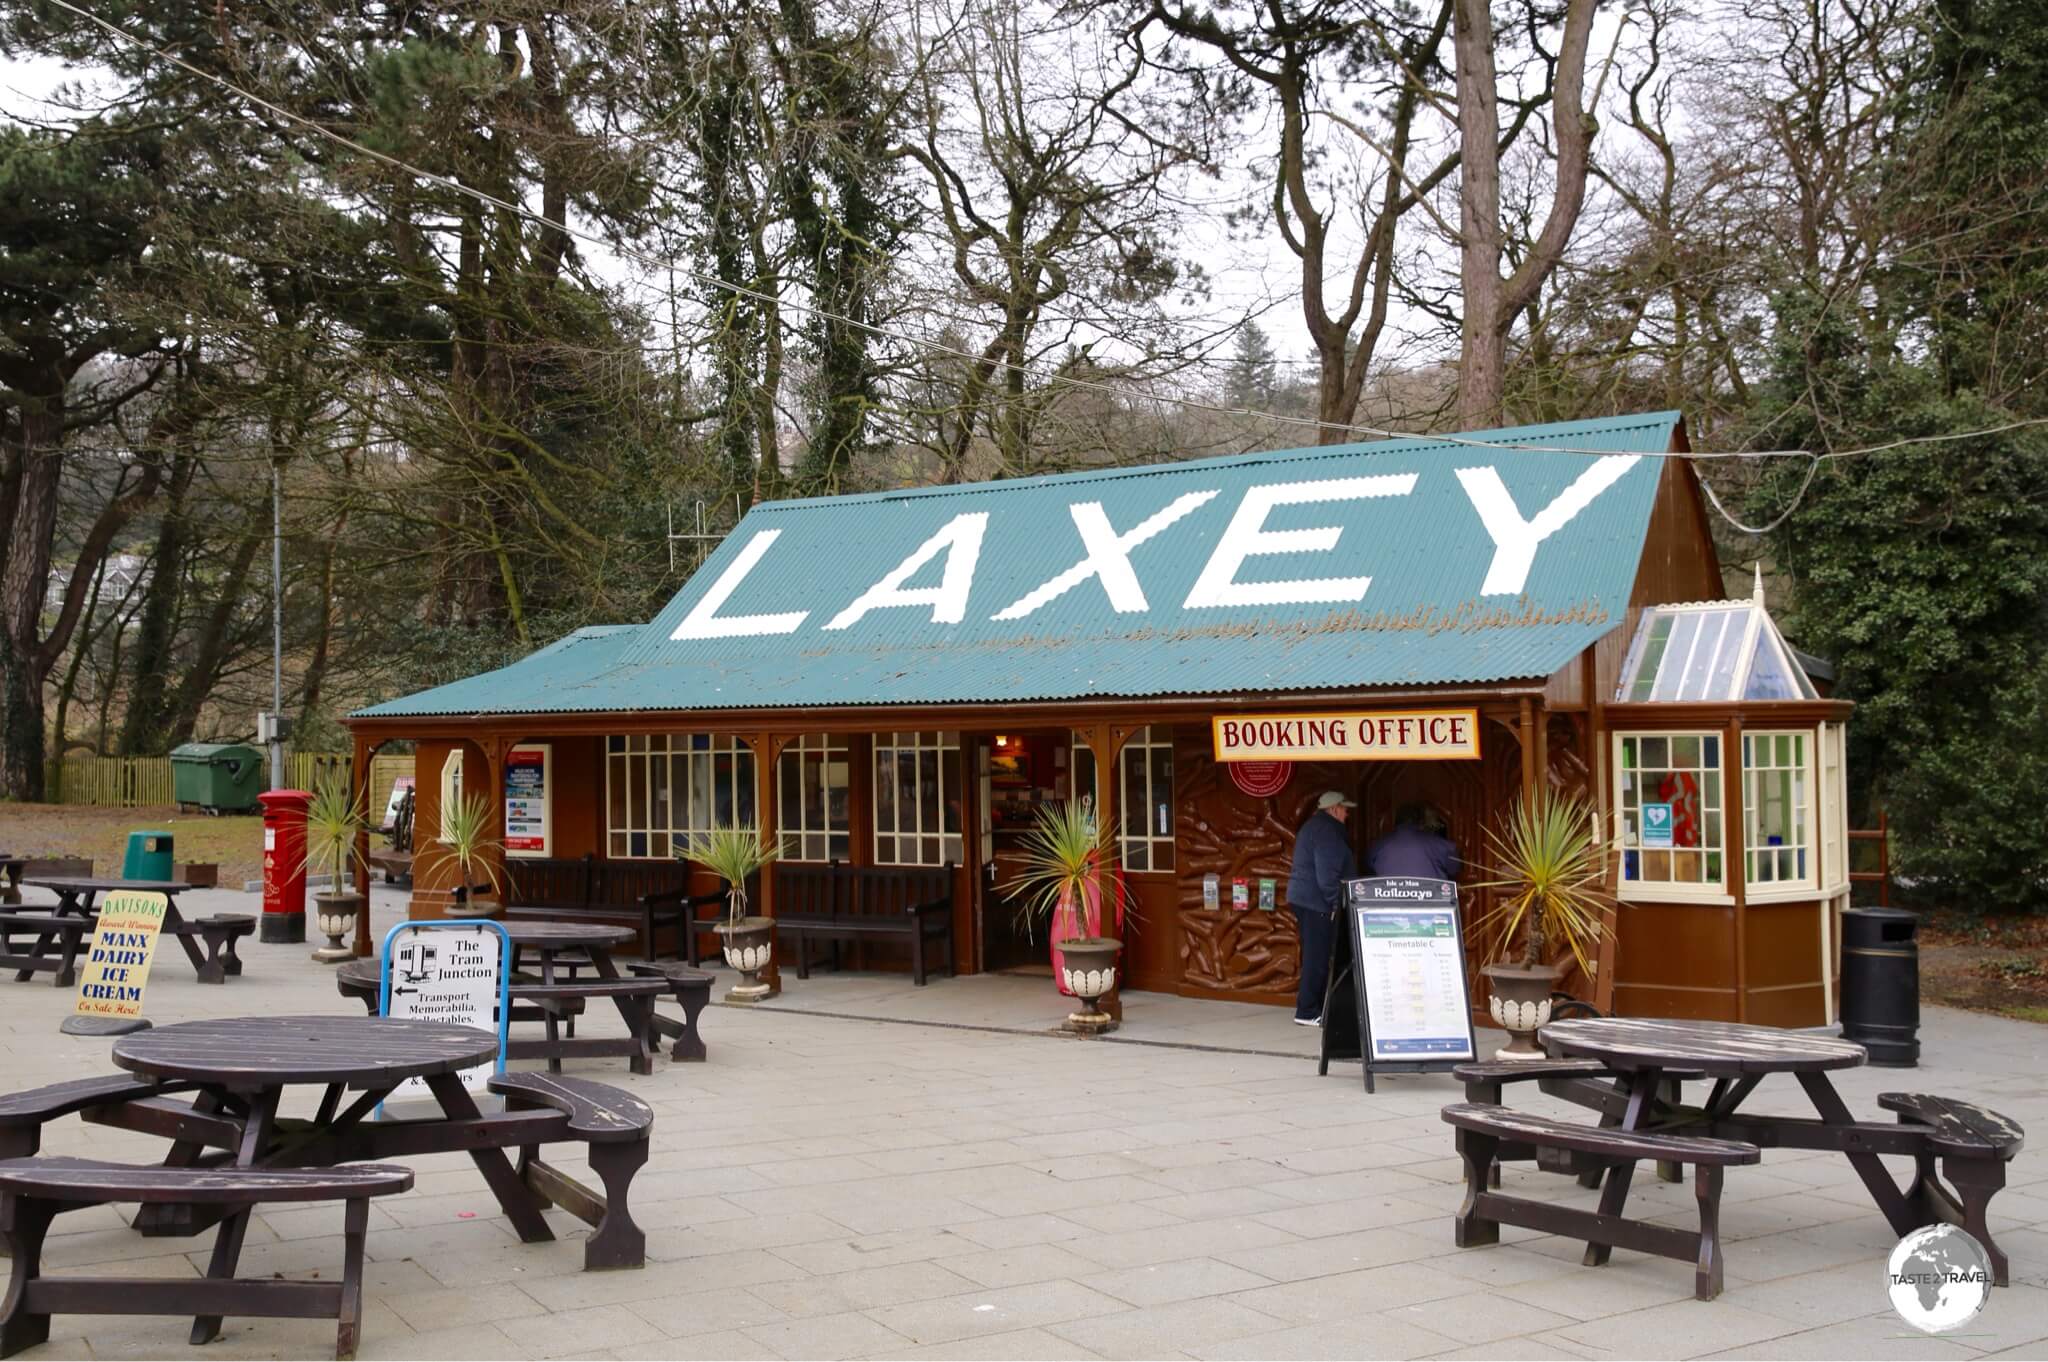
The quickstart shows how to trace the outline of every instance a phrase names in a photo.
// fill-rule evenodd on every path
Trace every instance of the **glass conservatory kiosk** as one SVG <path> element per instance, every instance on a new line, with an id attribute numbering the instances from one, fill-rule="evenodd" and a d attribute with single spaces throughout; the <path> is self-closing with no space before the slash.
<path id="1" fill-rule="evenodd" d="M 1837 1009 L 1839 917 L 1849 893 L 1844 742 L 1850 703 L 1822 698 L 1765 609 L 1760 591 L 1754 600 L 1654 606 L 1643 611 L 1613 702 L 1606 709 L 1606 778 L 1620 859 L 1613 1005 L 1618 1014 L 1728 1020 L 1792 1027 L 1831 1024 Z"/>

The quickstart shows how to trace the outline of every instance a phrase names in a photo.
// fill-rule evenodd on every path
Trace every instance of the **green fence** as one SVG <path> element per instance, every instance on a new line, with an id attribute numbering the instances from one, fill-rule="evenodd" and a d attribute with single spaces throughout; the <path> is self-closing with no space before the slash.
<path id="1" fill-rule="evenodd" d="M 120 807 L 164 806 L 174 803 L 171 761 L 168 757 L 128 757 L 69 756 L 46 763 L 45 799 L 50 803 Z M 291 788 L 310 789 L 325 771 L 338 768 L 345 776 L 353 762 L 349 755 L 336 753 L 290 753 L 287 757 L 287 782 Z M 380 756 L 373 758 L 369 796 L 373 817 L 381 817 L 384 802 L 395 776 L 412 773 L 412 756 Z"/>

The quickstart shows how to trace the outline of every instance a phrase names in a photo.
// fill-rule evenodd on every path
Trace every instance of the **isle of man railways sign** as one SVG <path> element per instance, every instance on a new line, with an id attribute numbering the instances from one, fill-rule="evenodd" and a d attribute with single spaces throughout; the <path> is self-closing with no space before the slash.
<path id="1" fill-rule="evenodd" d="M 1257 715 L 1213 719 L 1214 755 L 1218 762 L 1427 760 L 1476 759 L 1480 756 L 1478 715 L 1476 709 L 1443 709 L 1437 710 Z"/>

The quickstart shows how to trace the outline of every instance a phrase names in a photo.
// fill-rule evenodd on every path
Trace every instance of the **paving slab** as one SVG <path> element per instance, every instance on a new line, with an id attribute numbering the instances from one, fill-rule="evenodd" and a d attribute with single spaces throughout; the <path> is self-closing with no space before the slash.
<path id="1" fill-rule="evenodd" d="M 643 1272 L 583 1273 L 581 1224 L 551 1211 L 557 1243 L 520 1244 L 463 1155 L 414 1159 L 416 1189 L 373 1208 L 363 1357 L 1266 1357 L 1947 1356 L 2048 1354 L 2048 1158 L 2023 1152 L 1991 1217 L 2016 1275 L 1963 1337 L 1913 1336 L 1887 1311 L 1879 1282 L 1892 1237 L 1845 1160 L 1779 1149 L 1727 1177 L 1728 1289 L 1716 1303 L 1694 1302 L 1688 1265 L 1622 1253 L 1600 1270 L 1580 1267 L 1578 1243 L 1515 1229 L 1497 1247 L 1455 1251 L 1449 1231 L 1462 1176 L 1437 1110 L 1462 1095 L 1447 1075 L 1392 1078 L 1368 1099 L 1353 1068 L 1314 1076 L 1315 1032 L 1289 1025 L 1284 1009 L 1128 994 L 1124 1029 L 1100 1042 L 1053 1034 L 1066 1009 L 1042 978 L 939 979 L 919 990 L 902 977 L 820 971 L 763 1007 L 706 1009 L 707 1061 L 632 1076 L 621 1061 L 571 1060 L 567 1072 L 625 1088 L 656 1109 L 653 1155 L 632 1194 L 651 1254 Z M 1837 1080 L 1850 1107 L 1877 1115 L 1877 1093 L 1909 1087 L 1976 1098 L 2035 1128 L 2048 1130 L 2048 1028 L 1929 1007 L 1921 1071 L 1850 1070 Z M 355 1013 L 304 948 L 248 944 L 246 975 L 216 989 L 168 968 L 151 982 L 147 1010 L 159 1024 L 220 1014 Z M 58 1036 L 69 994 L 0 979 L 0 1049 L 16 1087 L 108 1072 L 107 1041 Z M 202 1269 L 211 1240 L 142 1239 L 111 1209 L 63 1218 L 47 1255 L 56 1272 L 191 1275 Z M 248 1271 L 331 1275 L 341 1264 L 337 1207 L 268 1207 L 251 1222 Z M 178 1320 L 58 1318 L 52 1340 L 24 1357 L 152 1357 L 184 1349 Z M 235 1321 L 209 1358 L 322 1355 L 333 1331 L 315 1321 Z M 140 1162 L 162 1157 L 160 1141 L 67 1119 L 49 1127 L 46 1150 Z M 1508 1173 L 1515 1191 L 1585 1205 L 1592 1194 L 1521 1166 Z M 1640 1179 L 1639 1211 L 1689 1224 L 1689 1195 Z M 1759 1108 L 1804 1113 L 1803 1093 L 1774 1077 L 1752 1100 Z M 204 911 L 252 911 L 254 897 L 216 890 L 193 902 Z M 402 898 L 379 888 L 374 926 L 396 922 Z M 615 1035 L 618 1019 L 592 1011 L 579 1031 Z M 1571 1113 L 1531 1093 L 1531 1107 Z"/>

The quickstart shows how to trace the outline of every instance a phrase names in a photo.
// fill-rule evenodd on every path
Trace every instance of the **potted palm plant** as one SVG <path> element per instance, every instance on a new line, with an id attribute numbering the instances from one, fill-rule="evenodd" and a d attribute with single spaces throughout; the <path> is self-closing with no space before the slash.
<path id="1" fill-rule="evenodd" d="M 1115 887 L 1113 868 L 1114 829 L 1098 825 L 1091 810 L 1078 799 L 1047 804 L 1038 810 L 1035 824 L 1024 839 L 1021 872 L 1009 887 L 1018 900 L 1018 919 L 1029 937 L 1040 920 L 1048 922 L 1056 976 L 1063 990 L 1081 999 L 1085 1010 L 1068 1016 L 1069 1028 L 1091 1035 L 1114 1029 L 1115 1020 L 1099 1010 L 1099 999 L 1114 989 L 1121 939 L 1105 933 L 1123 930 L 1123 905 Z"/>
<path id="2" fill-rule="evenodd" d="M 306 812 L 304 848 L 299 872 L 315 867 L 329 873 L 329 888 L 314 895 L 316 925 L 328 938 L 328 945 L 310 952 L 315 962 L 334 963 L 354 958 L 354 947 L 342 945 L 344 936 L 353 937 L 357 915 L 363 910 L 364 896 L 351 888 L 351 871 L 359 868 L 355 858 L 357 840 L 367 824 L 363 803 L 352 795 L 347 778 L 332 766 L 318 774 Z"/>
<path id="3" fill-rule="evenodd" d="M 772 918 L 748 915 L 748 885 L 780 850 L 766 843 L 755 826 L 733 825 L 695 834 L 677 846 L 679 857 L 696 862 L 722 879 L 728 888 L 725 920 L 717 927 L 727 963 L 742 974 L 744 981 L 728 992 L 728 1002 L 755 1003 L 769 996 L 772 988 L 757 977 L 772 961 L 775 925 Z"/>
<path id="4" fill-rule="evenodd" d="M 472 792 L 441 813 L 438 862 L 454 861 L 459 877 L 445 915 L 456 918 L 496 918 L 502 913 L 501 904 L 494 899 L 471 897 L 479 893 L 500 894 L 503 884 L 491 855 L 502 850 L 499 843 L 489 835 L 491 812 L 490 803 L 481 792 Z"/>
<path id="5" fill-rule="evenodd" d="M 1550 1018 L 1553 990 L 1568 964 L 1575 963 L 1588 979 L 1595 974 L 1591 959 L 1614 901 L 1606 889 L 1607 847 L 1594 806 L 1581 796 L 1562 796 L 1547 790 L 1517 800 L 1501 828 L 1488 830 L 1496 877 L 1475 887 L 1497 890 L 1500 896 L 1480 924 L 1493 938 L 1484 972 L 1489 984 L 1489 1014 L 1510 1033 L 1511 1041 L 1496 1057 L 1508 1060 L 1543 1059 L 1535 1034 Z"/>

